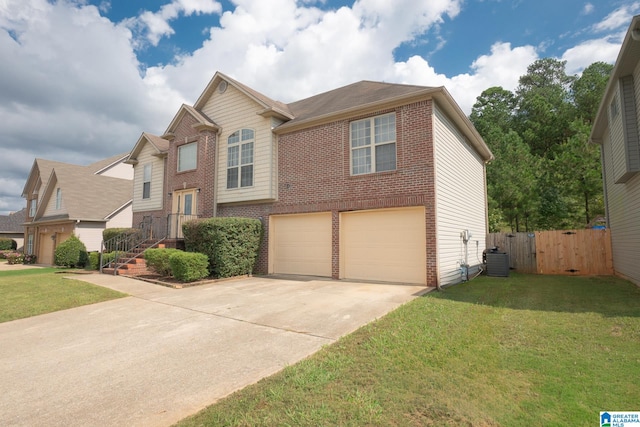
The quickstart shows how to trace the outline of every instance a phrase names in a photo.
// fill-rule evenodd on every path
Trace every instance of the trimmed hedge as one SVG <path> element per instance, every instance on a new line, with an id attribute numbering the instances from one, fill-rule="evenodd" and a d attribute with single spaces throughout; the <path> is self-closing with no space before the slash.
<path id="1" fill-rule="evenodd" d="M 222 278 L 248 274 L 252 273 L 257 258 L 263 231 L 261 221 L 256 219 L 231 217 L 227 218 L 218 217 L 206 219 L 187 221 L 182 225 L 185 243 L 185 247 L 188 252 L 198 252 L 206 255 L 209 260 L 209 271 L 214 277 Z"/>
<path id="2" fill-rule="evenodd" d="M 68 267 L 84 267 L 88 261 L 88 254 L 85 246 L 74 233 L 68 239 L 61 243 L 56 247 L 54 261 L 56 265 Z"/>
<path id="3" fill-rule="evenodd" d="M 17 248 L 17 242 L 11 238 L 7 238 L 1 237 L 0 240 L 0 250 L 16 250 Z"/>
<path id="4" fill-rule="evenodd" d="M 190 252 L 177 251 L 170 254 L 169 259 L 170 268 L 175 278 L 183 282 L 191 282 L 208 277 L 208 268 L 209 262 L 208 258 L 205 254 Z"/>
<path id="5" fill-rule="evenodd" d="M 89 262 L 88 267 L 92 270 L 100 270 L 100 252 L 89 252 Z M 103 263 L 105 264 L 114 260 L 116 255 L 115 252 L 105 252 L 102 254 L 103 258 Z"/>
<path id="6" fill-rule="evenodd" d="M 140 232 L 140 230 L 135 228 L 108 228 L 102 231 L 103 241 L 106 243 L 111 239 L 116 237 L 122 234 L 126 234 L 128 236 L 133 235 Z M 125 243 L 121 243 L 118 248 L 114 243 L 108 245 L 114 247 L 105 247 L 105 251 L 109 252 L 118 250 L 120 251 L 124 251 L 128 250 Z"/>
<path id="7" fill-rule="evenodd" d="M 172 254 L 178 252 L 182 252 L 177 249 L 169 248 L 153 248 L 145 250 L 144 257 L 147 267 L 156 273 L 162 276 L 170 276 L 173 274 L 169 259 Z"/>

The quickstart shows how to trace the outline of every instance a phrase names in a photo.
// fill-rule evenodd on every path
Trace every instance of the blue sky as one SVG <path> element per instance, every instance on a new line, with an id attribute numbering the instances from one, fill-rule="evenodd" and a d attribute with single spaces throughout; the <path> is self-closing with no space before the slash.
<path id="1" fill-rule="evenodd" d="M 640 0 L 391 0 L 0 0 L 0 102 L 0 147 L 6 160 L 0 171 L 0 215 L 21 209 L 26 203 L 20 196 L 34 157 L 84 164 L 115 154 L 130 151 L 142 132 L 162 133 L 182 103 L 193 104 L 216 71 L 223 72 L 274 99 L 289 102 L 364 79 L 431 86 L 446 86 L 462 109 L 468 114 L 477 96 L 492 85 L 514 90 L 527 67 L 538 58 L 552 57 L 567 61 L 567 72 L 577 74 L 594 61 L 614 62 L 632 16 L 640 13 Z"/>

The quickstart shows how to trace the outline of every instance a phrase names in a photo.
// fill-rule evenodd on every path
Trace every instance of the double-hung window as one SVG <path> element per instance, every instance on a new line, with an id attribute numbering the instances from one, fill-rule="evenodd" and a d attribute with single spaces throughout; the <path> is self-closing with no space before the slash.
<path id="1" fill-rule="evenodd" d="M 351 122 L 350 131 L 351 163 L 351 174 L 355 175 L 395 170 L 396 168 L 396 122 L 395 113 L 393 113 Z"/>
<path id="2" fill-rule="evenodd" d="M 227 189 L 243 187 L 249 187 L 253 185 L 253 169 L 254 147 L 255 138 L 254 131 L 250 129 L 242 129 L 235 132 L 228 137 L 227 166 Z"/>
<path id="3" fill-rule="evenodd" d="M 27 254 L 31 255 L 33 254 L 34 244 L 34 235 L 32 234 L 28 234 L 27 245 Z"/>
<path id="4" fill-rule="evenodd" d="M 150 197 L 151 183 L 151 179 L 152 165 L 150 164 L 145 164 L 143 170 L 143 191 L 142 198 L 145 199 L 149 199 Z"/>
<path id="5" fill-rule="evenodd" d="M 29 217 L 35 217 L 36 212 L 37 208 L 37 199 L 32 199 L 30 200 Z"/>
<path id="6" fill-rule="evenodd" d="M 55 208 L 56 210 L 60 210 L 62 207 L 62 197 L 61 188 L 57 188 L 56 193 Z"/>
<path id="7" fill-rule="evenodd" d="M 181 145 L 178 149 L 178 163 L 177 168 L 178 172 L 196 169 L 197 165 L 197 142 Z"/>

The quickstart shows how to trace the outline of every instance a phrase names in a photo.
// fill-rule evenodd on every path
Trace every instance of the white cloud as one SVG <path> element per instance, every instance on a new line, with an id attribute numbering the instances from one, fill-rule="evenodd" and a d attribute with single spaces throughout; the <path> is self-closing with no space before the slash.
<path id="1" fill-rule="evenodd" d="M 593 4 L 591 3 L 586 3 L 583 8 L 581 14 L 583 15 L 587 15 L 591 14 L 594 10 L 595 8 Z"/>
<path id="2" fill-rule="evenodd" d="M 442 42 L 437 30 L 446 17 L 453 19 L 460 13 L 461 0 L 358 0 L 350 7 L 322 11 L 323 0 L 233 0 L 235 9 L 223 12 L 219 1 L 173 0 L 156 11 L 147 11 L 116 24 L 99 14 L 111 7 L 108 1 L 102 1 L 99 8 L 86 4 L 86 0 L 0 0 L 0 56 L 11 60 L 0 63 L 0 142 L 3 154 L 12 160 L 0 172 L 0 212 L 20 209 L 25 201 L 17 202 L 34 157 L 85 164 L 116 153 L 129 151 L 142 132 L 162 133 L 182 102 L 193 104 L 216 70 L 221 71 L 274 99 L 290 102 L 363 79 L 446 87 L 467 114 L 479 94 L 492 85 L 514 91 L 520 77 L 541 52 L 540 47 L 495 43 L 487 54 L 479 56 L 471 63 L 469 72 L 455 76 L 446 76 L 421 56 L 415 55 L 402 62 L 394 60 L 393 52 L 398 46 L 423 41 L 418 36 L 429 33 L 429 43 Z M 200 48 L 176 58 L 171 64 L 147 68 L 142 76 L 136 54 L 141 35 L 152 44 L 173 33 L 172 21 L 194 14 L 220 14 L 220 26 L 213 27 Z M 620 45 L 616 35 L 605 34 L 598 40 L 589 40 L 564 52 L 570 73 L 598 60 L 613 62 Z M 640 7 L 639 2 L 613 12 L 597 26 L 602 31 L 616 27 L 616 21 L 627 19 L 616 31 L 626 30 L 631 14 Z"/>
<path id="3" fill-rule="evenodd" d="M 628 27 L 634 14 L 640 10 L 640 2 L 635 2 L 631 4 L 625 5 L 615 10 L 606 16 L 604 20 L 594 25 L 594 31 L 599 32 L 615 30 Z"/>
<path id="4" fill-rule="evenodd" d="M 607 37 L 599 39 L 588 40 L 580 44 L 565 51 L 561 59 L 567 61 L 566 67 L 566 71 L 569 75 L 581 73 L 583 69 L 595 62 L 600 61 L 610 63 L 614 63 L 619 52 L 622 39 L 626 33 L 622 32 L 618 37 Z"/>
<path id="5" fill-rule="evenodd" d="M 157 46 L 161 38 L 172 35 L 175 33 L 169 22 L 179 17 L 180 15 L 187 16 L 203 14 L 219 14 L 223 11 L 220 3 L 214 0 L 173 0 L 172 2 L 162 6 L 158 12 L 143 11 L 137 19 L 129 19 L 124 22 L 135 31 L 140 31 L 144 36 L 153 46 Z"/>

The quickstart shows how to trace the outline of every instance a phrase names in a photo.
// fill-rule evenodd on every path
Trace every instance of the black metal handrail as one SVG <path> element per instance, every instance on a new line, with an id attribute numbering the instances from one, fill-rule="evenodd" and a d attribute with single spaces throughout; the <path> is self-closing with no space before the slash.
<path id="1" fill-rule="evenodd" d="M 139 255 L 134 252 L 145 243 L 147 248 L 156 246 L 167 237 L 168 226 L 165 218 L 146 216 L 136 229 L 126 231 L 112 238 L 102 242 L 100 256 L 100 273 L 107 267 L 114 268 L 114 276 L 119 268 Z M 109 257 L 104 256 L 105 253 L 110 253 Z"/>

